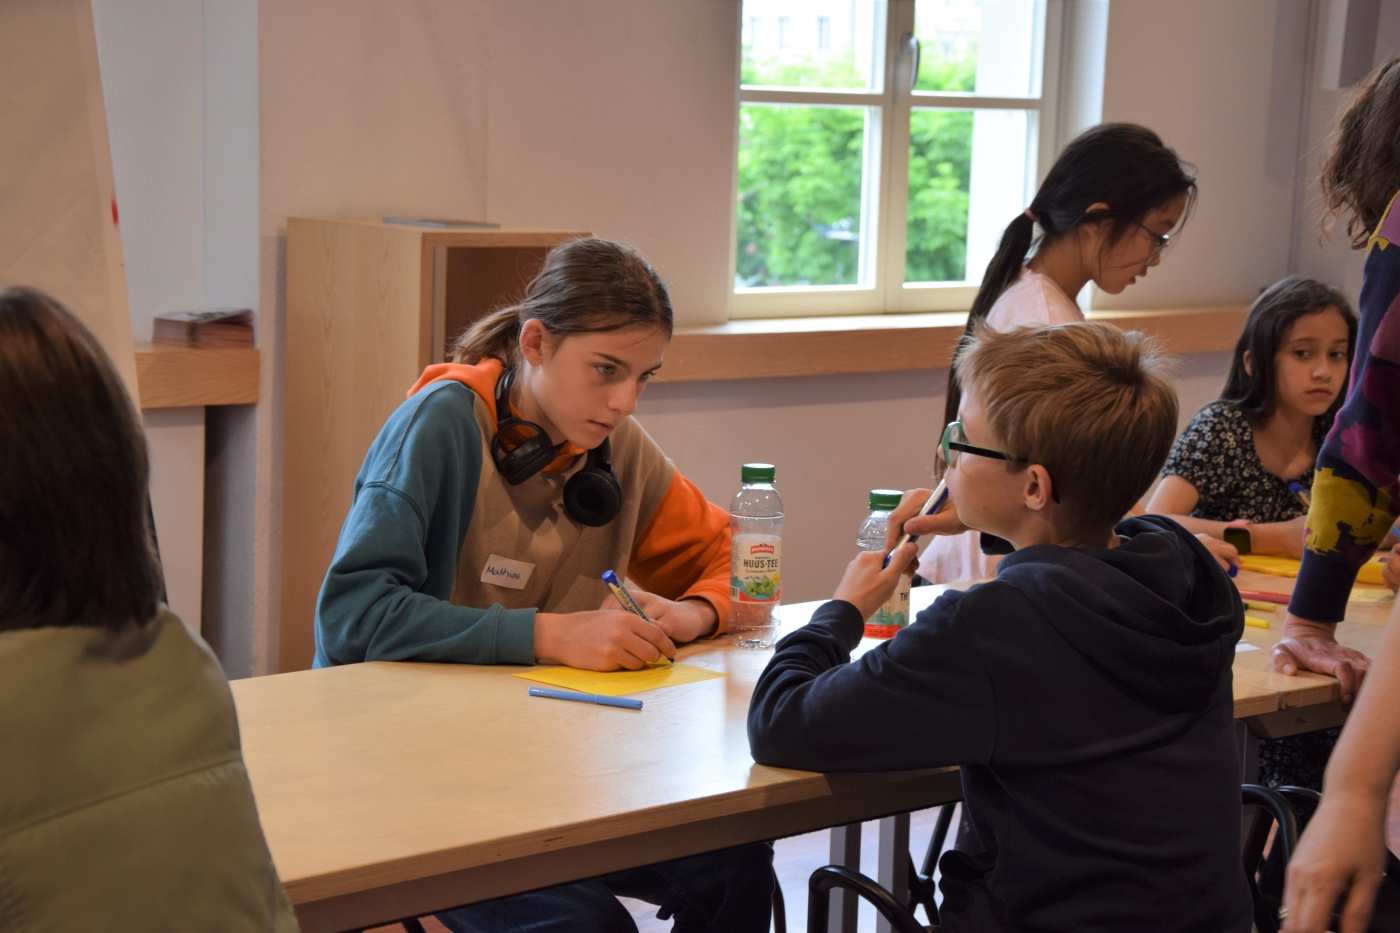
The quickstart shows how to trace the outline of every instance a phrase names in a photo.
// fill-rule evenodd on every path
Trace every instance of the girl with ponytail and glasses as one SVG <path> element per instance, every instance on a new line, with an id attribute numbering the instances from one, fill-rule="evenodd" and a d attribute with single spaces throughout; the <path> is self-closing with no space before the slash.
<path id="1" fill-rule="evenodd" d="M 552 249 L 520 304 L 489 314 L 457 340 L 449 362 L 428 367 L 371 446 L 355 485 L 354 499 L 317 603 L 316 667 L 376 660 L 528 665 L 546 659 L 590 670 L 636 669 L 675 653 L 675 644 L 724 633 L 729 599 L 729 516 L 682 476 L 632 417 L 640 395 L 660 366 L 672 334 L 673 316 L 667 288 L 647 260 L 626 245 L 585 237 Z M 771 846 L 759 843 L 463 907 L 437 915 L 453 933 L 636 931 L 618 895 L 658 904 L 680 932 L 767 933 L 772 893 Z M 631 591 L 651 621 L 622 610 L 601 578 L 609 570 L 640 585 Z"/>
<path id="2" fill-rule="evenodd" d="M 1195 174 L 1153 131 L 1128 123 L 1107 123 L 1089 129 L 1070 142 L 1053 165 L 1029 207 L 1008 224 L 970 310 L 964 341 L 981 325 L 1001 331 L 1018 325 L 1070 323 L 1085 320 L 1074 299 L 1089 281 L 1108 294 L 1117 295 L 1157 264 L 1193 205 L 1196 192 Z M 995 575 L 998 556 L 984 552 L 978 533 L 967 530 L 958 520 L 955 502 L 935 516 L 910 519 L 904 527 L 910 533 L 940 535 L 924 550 L 918 574 L 935 583 L 981 579 Z M 956 369 L 950 369 L 943 423 L 957 422 L 961 396 Z M 903 510 L 911 514 L 928 495 L 915 490 Z M 996 540 L 987 538 L 987 551 L 999 551 Z"/>

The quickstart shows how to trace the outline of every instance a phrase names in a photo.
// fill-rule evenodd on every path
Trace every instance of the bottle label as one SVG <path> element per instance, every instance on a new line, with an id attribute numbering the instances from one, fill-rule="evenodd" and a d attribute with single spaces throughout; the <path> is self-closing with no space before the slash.
<path id="1" fill-rule="evenodd" d="M 872 638 L 891 638 L 901 629 L 908 625 L 910 610 L 910 579 L 906 576 L 902 575 L 894 593 L 865 623 L 865 636 Z"/>
<path id="2" fill-rule="evenodd" d="M 781 584 L 779 571 L 781 551 L 781 541 L 779 535 L 741 534 L 733 536 L 731 555 L 731 601 L 743 603 L 775 603 L 781 598 Z"/>

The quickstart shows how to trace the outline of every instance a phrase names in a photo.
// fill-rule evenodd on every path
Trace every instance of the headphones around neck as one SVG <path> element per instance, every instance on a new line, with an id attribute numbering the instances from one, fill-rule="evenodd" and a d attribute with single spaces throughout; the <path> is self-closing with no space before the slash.
<path id="1" fill-rule="evenodd" d="M 511 409 L 509 401 L 516 370 L 510 369 L 498 380 L 495 398 L 497 429 L 491 445 L 491 454 L 497 470 L 511 486 L 519 485 L 540 472 L 559 455 L 559 447 L 553 444 L 542 427 L 517 417 Z M 622 489 L 610 462 L 610 440 L 605 438 L 598 447 L 588 451 L 586 464 L 566 482 L 563 493 L 564 508 L 569 517 L 585 526 L 600 527 L 612 521 L 622 508 Z M 507 438 L 515 445 L 506 449 Z"/>

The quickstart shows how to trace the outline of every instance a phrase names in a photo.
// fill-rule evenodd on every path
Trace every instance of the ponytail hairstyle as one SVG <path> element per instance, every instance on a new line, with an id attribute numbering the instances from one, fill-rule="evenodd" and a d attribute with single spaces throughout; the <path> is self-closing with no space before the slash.
<path id="1" fill-rule="evenodd" d="M 1276 409 L 1276 358 L 1290 327 L 1300 318 L 1335 308 L 1348 327 L 1348 362 L 1353 358 L 1358 332 L 1358 319 L 1345 294 L 1339 289 L 1303 276 L 1291 276 L 1276 283 L 1262 292 L 1250 308 L 1235 349 L 1231 367 L 1219 400 L 1244 414 L 1251 423 L 1259 424 L 1271 417 Z M 1344 402 L 1347 392 L 1340 391 L 1326 414 L 1334 415 Z M 1251 365 L 1246 369 L 1244 358 L 1248 352 Z"/>
<path id="2" fill-rule="evenodd" d="M 1393 58 L 1372 72 L 1352 96 L 1330 140 L 1321 168 L 1321 186 L 1326 208 L 1323 220 L 1323 233 L 1327 232 L 1339 213 L 1347 214 L 1346 232 L 1354 249 L 1364 247 L 1400 187 L 1400 58 Z"/>
<path id="3" fill-rule="evenodd" d="M 977 323 L 984 321 L 998 298 L 1015 281 L 1032 249 L 1044 249 L 1084 224 L 1109 222 L 1105 249 L 1117 243 L 1152 211 L 1185 194 L 1188 215 L 1197 189 L 1193 167 L 1183 162 L 1151 129 L 1128 123 L 1105 123 L 1088 129 L 1069 143 L 1056 160 L 1027 210 L 1012 220 L 1005 230 L 973 302 L 960 347 L 970 340 Z M 957 420 L 961 397 L 955 366 L 950 367 L 944 423 Z M 1086 212 L 1095 202 L 1108 205 L 1107 209 Z M 1038 222 L 1043 232 L 1037 241 L 1033 229 Z"/>
<path id="4" fill-rule="evenodd" d="M 538 319 L 549 334 L 557 339 L 580 333 L 612 331 L 635 325 L 649 325 L 662 328 L 669 337 L 673 330 L 673 312 L 667 287 L 646 259 L 629 246 L 590 236 L 561 244 L 549 252 L 540 271 L 530 283 L 521 303 L 494 311 L 478 321 L 457 339 L 450 352 L 451 361 L 473 365 L 491 357 L 498 360 L 509 370 L 520 362 L 518 339 L 524 321 Z"/>

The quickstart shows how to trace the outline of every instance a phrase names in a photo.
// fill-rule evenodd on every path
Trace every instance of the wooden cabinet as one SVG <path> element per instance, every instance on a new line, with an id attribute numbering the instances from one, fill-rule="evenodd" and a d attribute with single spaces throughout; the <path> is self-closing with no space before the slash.
<path id="1" fill-rule="evenodd" d="M 312 661 L 314 604 L 351 502 L 354 478 L 374 437 L 427 365 L 443 360 L 447 343 L 488 311 L 519 299 L 551 246 L 588 234 L 575 231 L 444 229 L 383 223 L 379 220 L 290 218 L 287 227 L 284 381 L 282 535 L 278 664 L 281 672 L 307 668 Z"/>

